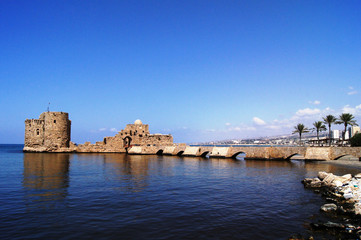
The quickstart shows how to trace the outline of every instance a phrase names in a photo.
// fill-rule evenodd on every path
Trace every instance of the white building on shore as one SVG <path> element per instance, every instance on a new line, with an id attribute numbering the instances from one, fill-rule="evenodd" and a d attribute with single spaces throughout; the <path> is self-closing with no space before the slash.
<path id="1" fill-rule="evenodd" d="M 349 131 L 349 136 L 350 138 L 354 136 L 356 133 L 360 133 L 361 131 L 360 132 L 360 127 L 358 126 L 351 126 L 350 128 L 349 126 L 348 133 Z"/>
<path id="2" fill-rule="evenodd" d="M 340 139 L 340 130 L 332 130 L 331 133 L 331 138 L 334 139 Z"/>

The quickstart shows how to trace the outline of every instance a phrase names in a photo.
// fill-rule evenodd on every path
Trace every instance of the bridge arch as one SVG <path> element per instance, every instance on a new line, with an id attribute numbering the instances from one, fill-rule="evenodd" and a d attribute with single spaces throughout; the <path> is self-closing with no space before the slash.
<path id="1" fill-rule="evenodd" d="M 199 157 L 203 157 L 207 158 L 207 155 L 209 158 L 210 151 L 205 151 L 199 155 L 201 156 Z"/>
<path id="2" fill-rule="evenodd" d="M 182 155 L 184 152 L 184 150 L 179 151 L 176 155 L 178 156 L 182 156 Z"/>
<path id="3" fill-rule="evenodd" d="M 305 159 L 303 155 L 299 153 L 294 153 L 292 154 L 286 158 L 286 160 L 297 159 Z"/>
<path id="4" fill-rule="evenodd" d="M 165 151 L 163 149 L 159 149 L 156 153 L 156 155 L 163 155 L 163 151 Z"/>
<path id="5" fill-rule="evenodd" d="M 349 160 L 356 159 L 354 160 L 359 159 L 360 161 L 360 158 L 358 158 L 350 154 L 343 154 L 345 155 L 341 155 L 333 159 L 334 160 Z"/>
<path id="6" fill-rule="evenodd" d="M 239 151 L 235 153 L 231 156 L 234 160 L 235 159 L 240 158 L 238 157 L 245 158 L 246 157 L 246 153 L 243 151 Z"/>

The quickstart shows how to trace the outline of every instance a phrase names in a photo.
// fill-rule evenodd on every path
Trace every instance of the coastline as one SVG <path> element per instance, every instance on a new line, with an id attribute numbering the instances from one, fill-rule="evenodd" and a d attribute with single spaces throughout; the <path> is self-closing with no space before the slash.
<path id="1" fill-rule="evenodd" d="M 333 160 L 331 161 L 320 161 L 320 164 L 329 164 L 333 165 L 346 167 L 354 169 L 360 169 L 361 171 L 361 161 L 353 160 Z"/>

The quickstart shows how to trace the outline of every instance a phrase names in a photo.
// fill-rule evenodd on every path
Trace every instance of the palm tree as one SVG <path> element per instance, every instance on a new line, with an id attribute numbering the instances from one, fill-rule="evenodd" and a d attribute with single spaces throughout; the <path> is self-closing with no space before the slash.
<path id="1" fill-rule="evenodd" d="M 313 127 L 313 131 L 316 130 L 317 134 L 318 145 L 320 145 L 319 140 L 319 132 L 324 131 L 326 131 L 327 130 L 325 125 L 324 125 L 322 121 L 316 121 L 313 123 L 314 129 Z"/>
<path id="2" fill-rule="evenodd" d="M 331 146 L 331 125 L 336 122 L 337 118 L 332 115 L 327 115 L 327 116 L 323 118 L 324 123 L 328 124 L 329 132 L 329 137 L 330 141 L 329 142 L 329 146 Z"/>
<path id="3" fill-rule="evenodd" d="M 301 139 L 302 133 L 306 133 L 309 132 L 309 129 L 304 126 L 304 124 L 297 124 L 297 126 L 293 127 L 296 129 L 292 132 L 294 133 L 292 134 L 297 133 L 299 134 L 300 142 L 301 144 Z"/>
<path id="4" fill-rule="evenodd" d="M 338 121 L 337 119 L 336 124 L 344 124 L 344 131 L 342 135 L 343 139 L 343 141 L 345 140 L 345 136 L 347 128 L 348 125 L 355 126 L 359 126 L 356 124 L 356 120 L 354 120 L 354 116 L 352 114 L 348 113 L 344 113 L 340 115 Z"/>

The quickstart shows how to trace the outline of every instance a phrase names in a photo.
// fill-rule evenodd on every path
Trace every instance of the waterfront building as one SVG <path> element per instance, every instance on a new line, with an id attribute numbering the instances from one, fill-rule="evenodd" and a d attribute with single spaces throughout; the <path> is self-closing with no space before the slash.
<path id="1" fill-rule="evenodd" d="M 331 138 L 334 139 L 340 139 L 340 130 L 332 130 L 331 133 Z"/>
<path id="2" fill-rule="evenodd" d="M 360 127 L 358 126 L 353 126 L 349 127 L 348 131 L 350 134 L 349 138 L 350 136 L 350 138 L 354 136 L 356 133 L 360 133 L 361 131 L 360 132 Z"/>

